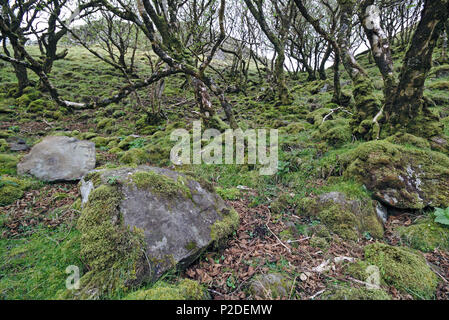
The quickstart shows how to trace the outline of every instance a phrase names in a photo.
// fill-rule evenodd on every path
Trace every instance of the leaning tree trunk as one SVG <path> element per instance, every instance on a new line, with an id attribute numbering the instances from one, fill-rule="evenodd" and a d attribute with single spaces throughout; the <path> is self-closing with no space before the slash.
<path id="1" fill-rule="evenodd" d="M 438 118 L 429 110 L 427 102 L 423 95 L 425 81 L 432 66 L 432 56 L 438 40 L 444 29 L 444 25 L 449 17 L 449 0 L 426 0 L 422 14 L 421 20 L 412 39 L 410 46 L 406 54 L 399 78 L 399 83 L 390 101 L 385 107 L 385 119 L 392 132 L 399 130 L 403 130 L 420 136 L 429 138 L 434 136 L 441 135 L 442 131 L 441 125 Z"/>

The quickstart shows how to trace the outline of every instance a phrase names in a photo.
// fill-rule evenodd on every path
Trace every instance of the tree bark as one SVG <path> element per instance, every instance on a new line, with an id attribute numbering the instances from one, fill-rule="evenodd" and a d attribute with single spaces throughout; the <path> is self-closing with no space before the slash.
<path id="1" fill-rule="evenodd" d="M 441 134 L 441 127 L 438 122 L 438 118 L 431 113 L 423 96 L 425 80 L 432 66 L 432 56 L 439 37 L 444 29 L 444 25 L 449 17 L 449 0 L 426 0 L 423 9 L 422 16 L 405 57 L 399 78 L 399 83 L 395 91 L 390 103 L 386 104 L 385 109 L 386 120 L 394 129 L 403 128 L 411 133 L 417 134 L 426 137 L 430 137 Z"/>

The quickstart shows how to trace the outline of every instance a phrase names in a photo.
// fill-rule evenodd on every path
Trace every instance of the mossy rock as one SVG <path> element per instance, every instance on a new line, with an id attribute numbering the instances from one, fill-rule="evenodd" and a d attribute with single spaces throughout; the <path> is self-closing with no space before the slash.
<path id="1" fill-rule="evenodd" d="M 340 155 L 339 160 L 344 169 L 344 177 L 357 181 L 365 185 L 367 189 L 371 191 L 377 199 L 390 206 L 400 209 L 422 209 L 426 207 L 449 207 L 449 157 L 442 153 L 414 147 L 397 145 L 384 140 L 363 143 L 356 148 Z M 418 139 L 414 144 L 421 143 Z"/>
<path id="2" fill-rule="evenodd" d="M 344 239 L 353 240 L 357 240 L 367 232 L 373 237 L 382 239 L 384 231 L 382 223 L 377 215 L 376 209 L 372 200 L 368 198 L 364 199 L 353 199 L 341 192 L 331 192 L 319 195 L 317 198 L 303 198 L 299 204 L 302 213 L 312 218 L 320 221 L 332 232 L 338 235 Z"/>
<path id="3" fill-rule="evenodd" d="M 168 284 L 163 282 L 155 284 L 151 289 L 145 290 L 139 290 L 131 293 L 124 298 L 124 300 L 202 300 L 210 298 L 207 292 L 198 282 L 188 279 L 184 279 L 179 282 L 175 284 Z"/>
<path id="4" fill-rule="evenodd" d="M 324 300 L 336 300 L 340 301 L 347 300 L 362 300 L 360 301 L 369 300 L 392 300 L 391 296 L 388 293 L 381 289 L 373 289 L 353 287 L 339 287 L 325 293 L 322 298 Z"/>
<path id="5" fill-rule="evenodd" d="M 306 120 L 311 124 L 318 125 L 318 126 L 322 124 L 323 122 L 324 117 L 330 113 L 331 113 L 331 109 L 327 108 L 321 108 L 312 112 L 307 115 Z M 331 116 L 327 119 L 331 120 L 334 118 Z"/>
<path id="6" fill-rule="evenodd" d="M 211 245 L 219 245 L 231 234 L 235 231 L 239 223 L 239 216 L 232 208 L 228 208 L 218 195 L 208 192 L 197 182 L 179 173 L 165 169 L 141 166 L 139 167 L 122 167 L 115 169 L 93 171 L 85 176 L 81 186 L 84 206 L 77 226 L 82 234 L 82 251 L 83 259 L 90 268 L 88 275 L 80 284 L 86 283 L 81 292 L 95 292 L 96 297 L 106 294 L 105 290 L 126 290 L 145 281 L 155 281 L 172 268 L 185 268 Z M 112 268 L 116 271 L 107 279 L 107 273 Z"/>
<path id="7" fill-rule="evenodd" d="M 399 227 L 397 230 L 403 242 L 412 248 L 425 252 L 432 252 L 436 249 L 439 249 L 449 251 L 449 227 L 434 222 L 434 217 L 425 217 L 420 219 L 413 225 L 406 227 Z"/>
<path id="8" fill-rule="evenodd" d="M 343 119 L 334 120 L 326 121 L 318 127 L 318 132 L 313 135 L 317 138 L 324 140 L 333 146 L 340 146 L 351 141 L 352 135 L 349 120 Z"/>
<path id="9" fill-rule="evenodd" d="M 119 159 L 120 163 L 125 164 L 129 164 L 140 165 L 144 164 L 149 163 L 151 159 L 150 156 L 149 152 L 145 149 L 141 148 L 134 148 L 125 152 Z"/>
<path id="10" fill-rule="evenodd" d="M 33 113 L 44 114 L 45 111 L 50 111 L 50 110 L 54 111 L 56 108 L 56 106 L 54 102 L 44 99 L 39 99 L 32 101 L 28 106 L 28 107 L 27 111 Z"/>
<path id="11" fill-rule="evenodd" d="M 107 118 L 101 118 L 103 119 L 99 119 L 97 123 L 97 128 L 101 130 L 103 132 L 109 134 L 113 133 L 116 129 L 115 127 L 116 123 L 115 119 Z"/>
<path id="12" fill-rule="evenodd" d="M 421 299 L 432 299 L 436 291 L 438 284 L 438 279 L 435 273 L 431 270 L 422 254 L 418 251 L 405 247 L 396 247 L 381 243 L 376 243 L 365 246 L 364 252 L 365 259 L 348 266 L 347 272 L 360 280 L 365 281 L 372 275 L 368 270 L 373 266 L 379 269 L 381 284 L 391 285 L 405 294 L 410 294 L 416 298 Z"/>
<path id="13" fill-rule="evenodd" d="M 271 273 L 269 274 L 261 274 L 257 275 L 252 279 L 248 289 L 248 292 L 255 297 L 260 298 L 265 300 L 282 299 L 289 299 L 292 291 L 293 281 L 284 275 L 277 273 Z"/>

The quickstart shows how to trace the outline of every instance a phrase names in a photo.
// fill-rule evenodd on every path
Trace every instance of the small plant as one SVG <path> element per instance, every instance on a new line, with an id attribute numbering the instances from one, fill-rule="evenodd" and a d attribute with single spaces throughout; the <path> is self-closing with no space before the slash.
<path id="1" fill-rule="evenodd" d="M 129 150 L 130 149 L 139 148 L 143 148 L 145 143 L 145 139 L 143 138 L 137 138 L 139 139 L 133 140 L 130 144 Z"/>
<path id="2" fill-rule="evenodd" d="M 236 286 L 234 277 L 232 275 L 227 279 L 226 283 L 229 288 L 236 289 Z"/>
<path id="3" fill-rule="evenodd" d="M 8 128 L 8 130 L 16 133 L 20 131 L 20 130 L 19 126 L 12 126 Z"/>
<path id="4" fill-rule="evenodd" d="M 437 207 L 434 213 L 435 217 L 435 222 L 438 223 L 448 226 L 449 226 L 449 208 L 444 209 L 438 208 Z"/>
<path id="5" fill-rule="evenodd" d="M 109 177 L 107 181 L 108 184 L 111 185 L 116 185 L 118 182 L 119 177 L 115 176 L 111 176 L 113 177 Z"/>

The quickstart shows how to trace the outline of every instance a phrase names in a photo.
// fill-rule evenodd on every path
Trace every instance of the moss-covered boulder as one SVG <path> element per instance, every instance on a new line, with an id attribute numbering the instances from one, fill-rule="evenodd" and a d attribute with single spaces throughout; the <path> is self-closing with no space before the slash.
<path id="1" fill-rule="evenodd" d="M 369 199 L 352 199 L 343 193 L 339 192 L 330 192 L 320 195 L 315 198 L 303 198 L 300 204 L 302 213 L 314 219 L 320 220 L 329 230 L 345 239 L 355 240 L 361 237 L 364 233 L 368 232 L 373 237 L 382 239 L 384 231 L 382 222 L 378 216 L 374 202 Z"/>
<path id="2" fill-rule="evenodd" d="M 348 267 L 348 273 L 357 278 L 363 281 L 367 281 L 373 274 L 373 266 L 376 267 L 379 273 L 381 284 L 385 284 L 394 287 L 405 294 L 410 294 L 416 298 L 421 299 L 432 299 L 437 289 L 438 282 L 438 278 L 428 265 L 423 255 L 418 251 L 405 247 L 396 247 L 381 243 L 376 243 L 365 246 L 364 251 L 365 260 L 354 263 Z"/>
<path id="3" fill-rule="evenodd" d="M 97 297 L 103 293 L 105 288 L 124 289 L 148 281 L 154 281 L 163 275 L 166 271 L 175 267 L 184 268 L 194 261 L 206 248 L 213 244 L 219 244 L 236 229 L 239 223 L 239 217 L 235 210 L 228 208 L 219 196 L 207 190 L 199 183 L 186 176 L 170 170 L 152 167 L 141 166 L 133 168 L 124 167 L 115 169 L 95 171 L 91 172 L 82 180 L 81 189 L 83 208 L 78 227 L 82 234 L 82 251 L 83 259 L 91 270 L 81 282 L 83 292 L 94 292 Z M 109 275 L 110 270 L 114 270 L 113 275 Z M 106 275 L 109 280 L 104 279 Z"/>
<path id="4" fill-rule="evenodd" d="M 365 185 L 367 189 L 373 192 L 374 196 L 385 204 L 400 209 L 422 209 L 426 207 L 449 207 L 449 157 L 442 153 L 417 147 L 426 145 L 419 139 L 408 139 L 409 145 L 398 145 L 384 140 L 367 142 L 339 157 L 346 169 L 344 173 L 345 177 L 357 180 Z"/>
<path id="5" fill-rule="evenodd" d="M 412 225 L 407 227 L 399 227 L 397 230 L 403 242 L 407 245 L 423 252 L 432 252 L 436 249 L 439 249 L 449 251 L 449 227 L 435 222 L 433 217 L 423 217 Z"/>

